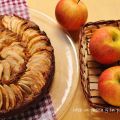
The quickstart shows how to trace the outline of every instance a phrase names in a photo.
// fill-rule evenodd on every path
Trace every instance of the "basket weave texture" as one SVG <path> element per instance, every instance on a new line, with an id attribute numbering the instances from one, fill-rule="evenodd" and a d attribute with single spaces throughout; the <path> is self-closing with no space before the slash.
<path id="1" fill-rule="evenodd" d="M 100 97 L 98 89 L 98 79 L 102 71 L 112 66 L 119 65 L 120 62 L 118 61 L 117 63 L 110 65 L 103 65 L 96 62 L 92 57 L 89 50 L 89 43 L 90 39 L 93 34 L 97 29 L 102 27 L 105 26 L 114 26 L 120 29 L 120 20 L 112 20 L 108 21 L 100 21 L 87 23 L 85 26 L 83 26 L 80 32 L 79 41 L 79 47 L 80 65 L 80 70 L 81 82 L 84 93 L 86 98 L 88 102 L 92 109 L 93 108 L 94 108 L 99 111 L 106 112 L 120 112 L 120 107 L 116 107 L 108 104 Z"/>

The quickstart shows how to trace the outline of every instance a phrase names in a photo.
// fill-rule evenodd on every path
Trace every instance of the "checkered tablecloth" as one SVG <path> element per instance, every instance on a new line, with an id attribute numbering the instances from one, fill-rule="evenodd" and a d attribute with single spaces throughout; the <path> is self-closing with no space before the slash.
<path id="1" fill-rule="evenodd" d="M 45 95 L 38 104 L 33 104 L 30 108 L 30 109 L 20 114 L 10 117 L 6 119 L 2 119 L 5 120 L 56 120 L 54 112 L 54 107 L 53 109 L 52 102 L 50 96 L 51 95 Z"/>
<path id="2" fill-rule="evenodd" d="M 29 18 L 28 9 L 27 8 L 26 1 L 24 0 L 0 0 L 0 14 L 2 15 L 7 14 L 12 15 L 10 14 L 14 14 L 27 19 Z"/>
<path id="3" fill-rule="evenodd" d="M 54 107 L 53 109 L 51 98 L 49 94 L 48 94 L 44 96 L 43 96 L 42 100 L 37 104 L 35 105 L 33 104 L 30 109 L 24 112 L 19 114 L 19 115 L 12 116 L 6 119 L 4 118 L 0 118 L 0 120 L 55 120 Z M 29 15 L 27 5 L 25 0 L 0 0 L 0 15 L 2 15 L 6 14 L 13 15 L 11 14 L 17 15 L 26 19 L 29 19 Z"/>

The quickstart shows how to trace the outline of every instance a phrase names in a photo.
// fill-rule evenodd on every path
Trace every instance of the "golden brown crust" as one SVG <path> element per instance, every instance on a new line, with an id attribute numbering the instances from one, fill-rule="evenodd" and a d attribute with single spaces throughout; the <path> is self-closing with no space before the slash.
<path id="1" fill-rule="evenodd" d="M 11 114 L 16 113 L 16 112 L 21 110 L 23 107 L 27 106 L 28 109 L 28 104 L 32 104 L 31 103 L 40 99 L 42 95 L 48 91 L 53 78 L 55 66 L 54 57 L 54 50 L 45 32 L 40 31 L 39 27 L 34 23 L 16 16 L 9 16 L 5 15 L 0 17 L 0 70 L 0 117 L 4 117 Z"/>

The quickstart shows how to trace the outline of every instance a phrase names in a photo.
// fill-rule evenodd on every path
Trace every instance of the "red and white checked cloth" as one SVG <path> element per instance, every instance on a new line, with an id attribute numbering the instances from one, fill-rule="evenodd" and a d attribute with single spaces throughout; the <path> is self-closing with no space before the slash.
<path id="1" fill-rule="evenodd" d="M 25 0 L 0 0 L 0 13 L 1 15 L 8 14 L 10 15 L 13 14 L 17 15 L 26 19 L 30 18 L 29 17 L 28 11 L 27 7 L 26 2 Z"/>
<path id="2" fill-rule="evenodd" d="M 14 116 L 8 118 L 6 119 L 2 119 L 5 120 L 56 120 L 55 114 L 54 113 L 54 109 L 52 105 L 52 101 L 51 100 L 50 95 L 45 95 L 40 102 L 34 105 L 34 103 L 30 108 L 30 109 L 24 112 Z"/>
<path id="3" fill-rule="evenodd" d="M 24 112 L 14 116 L 12 116 L 6 119 L 5 118 L 1 119 L 0 117 L 0 120 L 55 120 L 54 107 L 53 109 L 51 98 L 49 94 L 48 94 L 44 96 L 43 96 L 42 100 L 37 104 L 35 105 L 33 104 L 30 109 Z M 13 15 L 11 14 L 17 15 L 26 19 L 29 19 L 29 15 L 27 5 L 25 0 L 0 0 L 0 15 L 2 15 L 6 14 Z"/>

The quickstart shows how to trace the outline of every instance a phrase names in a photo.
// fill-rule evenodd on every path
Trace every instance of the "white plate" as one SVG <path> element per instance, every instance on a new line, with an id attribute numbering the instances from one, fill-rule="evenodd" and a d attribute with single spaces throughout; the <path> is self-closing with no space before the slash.
<path id="1" fill-rule="evenodd" d="M 79 67 L 77 54 L 75 46 L 70 37 L 64 31 L 60 29 L 55 21 L 50 17 L 43 13 L 42 12 L 31 9 L 29 9 L 30 13 L 31 20 L 33 21 L 40 26 L 40 29 L 45 31 L 50 39 L 52 44 L 54 48 L 55 56 L 55 75 L 50 92 L 51 97 L 55 111 L 57 118 L 57 119 L 61 119 L 65 113 L 67 111 L 74 96 L 74 94 L 76 90 L 79 78 Z"/>

